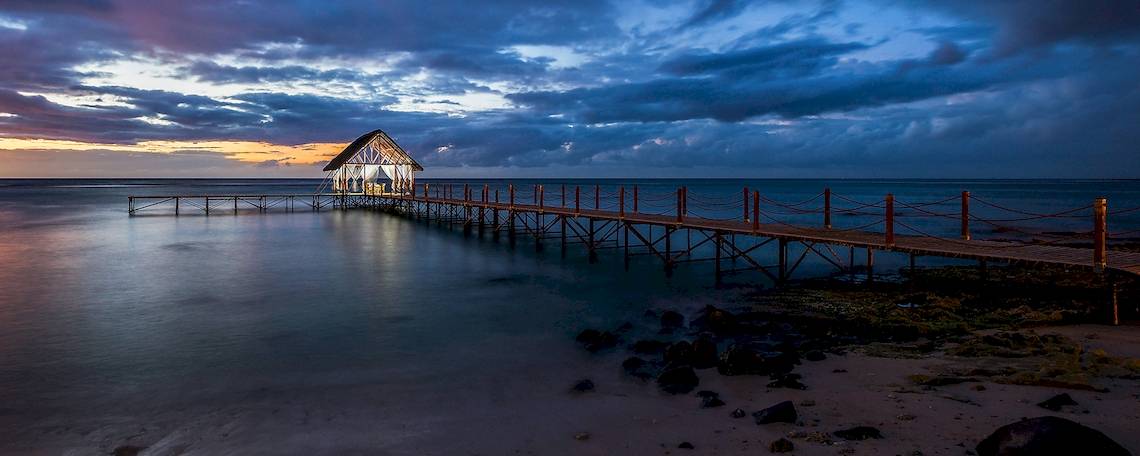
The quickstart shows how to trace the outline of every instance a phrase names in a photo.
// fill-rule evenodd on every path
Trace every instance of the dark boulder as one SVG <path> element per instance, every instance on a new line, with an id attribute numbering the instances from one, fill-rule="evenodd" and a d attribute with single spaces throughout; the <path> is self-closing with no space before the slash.
<path id="1" fill-rule="evenodd" d="M 811 361 L 821 361 L 826 359 L 826 355 L 822 351 L 816 350 L 811 350 L 804 353 L 804 359 Z"/>
<path id="2" fill-rule="evenodd" d="M 619 337 L 607 331 L 601 332 L 591 329 L 585 329 L 575 339 L 592 353 L 607 349 L 616 346 L 619 340 Z"/>
<path id="3" fill-rule="evenodd" d="M 794 404 L 790 401 L 784 401 L 767 408 L 754 413 L 753 416 L 757 424 L 765 424 L 781 422 L 790 423 L 796 423 L 798 416 Z"/>
<path id="4" fill-rule="evenodd" d="M 664 360 L 667 364 L 682 365 L 687 365 L 691 363 L 693 352 L 692 345 L 686 341 L 680 341 L 666 347 L 664 354 Z"/>
<path id="5" fill-rule="evenodd" d="M 1024 420 L 1000 427 L 975 447 L 979 456 L 1006 456 L 1029 455 L 1046 456 L 1075 455 L 1130 456 L 1130 452 L 1104 434 L 1096 430 L 1060 417 L 1046 416 Z"/>
<path id="6" fill-rule="evenodd" d="M 668 342 L 653 340 L 639 340 L 633 344 L 632 348 L 635 353 L 642 354 L 657 354 L 662 352 L 669 346 Z"/>
<path id="7" fill-rule="evenodd" d="M 694 445 L 689 442 L 681 442 L 678 446 L 679 449 L 694 449 Z"/>
<path id="8" fill-rule="evenodd" d="M 705 307 L 697 317 L 693 321 L 691 325 L 692 326 L 708 330 L 718 334 L 726 334 L 734 332 L 737 328 L 736 316 L 729 312 L 710 305 Z"/>
<path id="9" fill-rule="evenodd" d="M 733 345 L 721 354 L 717 369 L 723 375 L 765 375 L 791 372 L 799 357 L 794 353 L 761 351 L 739 345 Z"/>
<path id="10" fill-rule="evenodd" d="M 601 332 L 594 329 L 585 329 L 580 332 L 576 338 L 576 341 L 583 344 L 587 344 L 594 341 L 600 336 Z"/>
<path id="11" fill-rule="evenodd" d="M 1037 404 L 1040 407 L 1053 411 L 1060 411 L 1063 406 L 1074 406 L 1079 404 L 1067 393 L 1061 393 Z"/>
<path id="12" fill-rule="evenodd" d="M 657 383 L 660 389 L 665 392 L 671 394 L 685 394 L 691 392 L 699 383 L 699 378 L 691 367 L 685 366 L 668 369 L 657 378 Z"/>
<path id="13" fill-rule="evenodd" d="M 696 394 L 702 399 L 701 408 L 713 408 L 727 405 L 724 401 L 719 398 L 719 393 L 706 390 L 702 390 Z"/>
<path id="14" fill-rule="evenodd" d="M 747 414 L 747 413 L 744 409 L 740 408 L 736 408 L 730 415 L 734 418 L 742 418 L 748 415 Z"/>
<path id="15" fill-rule="evenodd" d="M 719 357 L 716 343 L 712 340 L 706 337 L 701 337 L 692 343 L 691 347 L 692 351 L 690 361 L 693 367 L 700 369 L 715 367 L 719 362 Z"/>
<path id="16" fill-rule="evenodd" d="M 623 369 L 627 374 L 642 380 L 647 380 L 653 377 L 652 369 L 649 363 L 641 358 L 635 357 L 631 357 L 622 362 Z"/>
<path id="17" fill-rule="evenodd" d="M 572 391 L 582 393 L 592 391 L 595 389 L 595 384 L 589 379 L 582 379 L 575 383 L 572 388 Z"/>
<path id="18" fill-rule="evenodd" d="M 783 453 L 790 452 L 794 450 L 794 444 L 786 438 L 781 438 L 778 440 L 774 441 L 769 445 L 769 449 L 771 453 Z"/>
<path id="19" fill-rule="evenodd" d="M 129 445 L 123 445 L 115 448 L 111 454 L 114 456 L 136 456 L 145 449 L 145 447 Z"/>
<path id="20" fill-rule="evenodd" d="M 662 328 L 681 328 L 684 324 L 684 316 L 675 311 L 669 310 L 661 314 L 660 323 Z"/>
<path id="21" fill-rule="evenodd" d="M 867 426 L 857 426 L 852 428 L 833 432 L 836 436 L 846 440 L 882 439 L 884 437 L 879 430 L 873 427 Z"/>
<path id="22" fill-rule="evenodd" d="M 633 325 L 632 323 L 627 321 L 628 322 L 624 322 L 618 326 L 614 331 L 620 333 L 629 331 L 633 329 Z"/>
<path id="23" fill-rule="evenodd" d="M 718 397 L 711 397 L 709 398 L 704 398 L 701 404 L 701 408 L 711 408 L 720 407 L 726 405 L 726 403 Z"/>

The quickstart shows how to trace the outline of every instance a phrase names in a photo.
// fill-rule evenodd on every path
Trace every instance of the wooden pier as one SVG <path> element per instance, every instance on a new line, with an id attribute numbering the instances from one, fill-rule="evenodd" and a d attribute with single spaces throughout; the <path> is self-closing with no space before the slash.
<path id="1" fill-rule="evenodd" d="M 1108 250 L 1109 231 L 1107 202 L 1101 197 L 1086 206 L 1044 215 L 1005 207 L 963 193 L 939 201 L 905 202 L 889 194 L 879 201 L 858 201 L 824 190 L 811 199 L 794 203 L 774 201 L 746 188 L 732 198 L 690 195 L 685 186 L 667 194 L 648 195 L 637 187 L 613 186 L 605 193 L 600 186 L 567 188 L 564 184 L 549 194 L 541 184 L 521 192 L 514 185 L 493 189 L 489 185 L 423 184 L 409 193 L 280 195 L 140 196 L 129 197 L 129 213 L 172 206 L 177 215 L 187 206 L 205 214 L 237 213 L 242 207 L 260 212 L 359 208 L 381 210 L 463 228 L 464 232 L 505 236 L 511 243 L 532 242 L 537 250 L 556 242 L 564 256 L 569 245 L 584 246 L 592 263 L 605 250 L 620 250 L 628 269 L 633 256 L 658 257 L 668 275 L 681 263 L 713 262 L 717 284 L 725 275 L 756 272 L 777 283 L 788 281 L 808 257 L 816 257 L 837 270 L 852 273 L 858 270 L 873 278 L 876 251 L 909 254 L 912 269 L 920 256 L 975 260 L 983 269 L 987 263 L 1058 265 L 1107 273 L 1140 275 L 1140 252 Z M 1087 231 L 1061 233 L 1043 231 L 1029 234 L 1009 223 L 1031 221 L 1044 224 L 1053 218 L 1074 222 L 1087 221 Z M 982 240 L 971 234 L 972 224 L 1031 235 L 1021 240 Z M 932 219 L 944 225 L 953 224 L 954 237 L 933 235 L 917 227 L 916 218 Z M 970 212 L 971 202 L 1013 213 L 1013 218 L 984 218 Z M 833 224 L 837 215 L 855 215 L 853 226 L 840 227 Z M 818 217 L 815 225 L 803 223 L 805 217 Z M 1120 214 L 1140 211 L 1140 207 L 1115 211 Z M 773 265 L 764 257 L 776 257 Z"/>
<path id="2" fill-rule="evenodd" d="M 548 197 L 544 186 L 536 185 L 525 196 L 509 185 L 504 195 L 488 186 L 453 185 L 433 186 L 426 184 L 409 194 L 372 194 L 129 196 L 130 214 L 166 205 L 178 214 L 186 211 L 185 206 L 204 214 L 237 213 L 240 209 L 294 211 L 298 209 L 385 209 L 414 217 L 458 225 L 514 239 L 531 238 L 539 250 L 546 241 L 558 241 L 564 253 L 568 244 L 583 244 L 593 261 L 600 250 L 621 249 L 626 259 L 644 253 L 660 259 L 667 272 L 683 262 L 715 261 L 718 278 L 735 270 L 722 268 L 722 260 L 739 260 L 773 280 L 787 280 L 809 254 L 845 271 L 860 267 L 872 272 L 875 251 L 899 252 L 917 257 L 957 258 L 988 262 L 1047 264 L 1140 275 L 1140 252 L 1107 251 L 1107 203 L 1102 197 L 1085 207 L 1049 214 L 1037 214 L 1009 209 L 1025 216 L 1016 220 L 1060 218 L 1089 218 L 1089 233 L 1076 233 L 1049 241 L 985 241 L 970 235 L 970 225 L 996 222 L 970 215 L 970 194 L 966 192 L 938 202 L 905 203 L 888 194 L 880 202 L 857 202 L 825 190 L 808 201 L 791 204 L 776 202 L 746 188 L 733 202 L 707 203 L 721 207 L 739 205 L 739 218 L 710 218 L 691 213 L 690 206 L 696 200 L 684 186 L 669 196 L 670 212 L 641 210 L 647 199 L 660 203 L 663 197 L 640 195 L 637 188 L 615 187 L 612 195 L 604 195 L 600 186 L 586 187 L 586 204 L 583 204 L 583 188 L 562 186 Z M 959 237 L 933 236 L 896 216 L 898 208 L 936 218 L 955 218 L 955 225 L 960 225 Z M 819 226 L 794 225 L 776 218 L 780 209 L 799 215 L 819 213 Z M 832 227 L 833 215 L 856 213 L 872 219 L 854 227 Z M 753 253 L 768 243 L 777 244 L 777 263 L 766 266 Z M 926 209 L 939 204 L 955 204 L 959 212 L 947 213 Z M 708 258 L 698 256 L 698 247 L 710 245 Z M 808 202 L 818 202 L 816 209 L 804 209 Z M 789 245 L 799 245 L 798 252 L 789 253 Z M 863 253 L 863 260 L 856 260 L 856 251 Z"/>

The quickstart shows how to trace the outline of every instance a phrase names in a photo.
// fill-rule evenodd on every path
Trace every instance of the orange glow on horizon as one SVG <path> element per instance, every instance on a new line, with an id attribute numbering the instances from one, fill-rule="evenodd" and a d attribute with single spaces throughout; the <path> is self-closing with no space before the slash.
<path id="1" fill-rule="evenodd" d="M 0 150 L 91 151 L 104 151 L 169 154 L 196 151 L 217 153 L 239 162 L 256 163 L 272 160 L 285 164 L 310 164 L 326 162 L 342 150 L 348 143 L 310 143 L 294 145 L 285 145 L 254 141 L 144 141 L 133 144 L 112 144 L 65 140 L 5 138 L 0 138 Z"/>

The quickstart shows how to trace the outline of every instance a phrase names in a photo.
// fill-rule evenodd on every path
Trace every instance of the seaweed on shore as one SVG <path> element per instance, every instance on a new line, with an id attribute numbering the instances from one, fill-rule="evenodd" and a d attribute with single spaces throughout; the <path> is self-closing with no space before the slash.
<path id="1" fill-rule="evenodd" d="M 794 286 L 759 292 L 749 296 L 754 310 L 827 321 L 843 322 L 846 328 L 855 328 L 870 340 L 901 341 L 962 335 L 981 329 L 1010 329 L 1098 321 L 1105 319 L 1106 285 L 1104 277 L 1090 272 L 1059 267 L 991 267 L 984 275 L 975 267 L 924 268 L 900 273 L 903 281 L 856 283 L 828 278 L 801 281 Z M 1130 278 L 1120 278 L 1117 283 L 1121 302 L 1132 302 L 1137 296 L 1137 282 Z"/>

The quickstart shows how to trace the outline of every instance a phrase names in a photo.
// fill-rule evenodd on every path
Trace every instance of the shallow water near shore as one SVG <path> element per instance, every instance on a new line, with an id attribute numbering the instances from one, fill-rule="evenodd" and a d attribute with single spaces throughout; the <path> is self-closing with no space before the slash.
<path id="1" fill-rule="evenodd" d="M 311 449 L 322 449 L 321 439 L 387 447 L 406 453 L 463 426 L 462 420 L 494 420 L 473 427 L 489 434 L 528 428 L 536 407 L 546 408 L 556 422 L 559 406 L 586 407 L 562 402 L 540 403 L 542 397 L 563 397 L 572 382 L 589 373 L 614 381 L 613 394 L 654 395 L 653 389 L 622 382 L 613 362 L 601 363 L 572 344 L 574 334 L 586 327 L 607 327 L 621 321 L 642 322 L 645 309 L 689 309 L 736 298 L 739 288 L 715 289 L 706 266 L 685 267 L 668 279 L 653 259 L 642 256 L 625 272 L 620 255 L 604 254 L 598 264 L 589 264 L 579 248 L 562 260 L 554 242 L 539 254 L 526 241 L 511 249 L 502 241 L 366 210 L 201 216 L 126 216 L 126 195 L 206 193 L 310 193 L 320 181 L 107 180 L 91 181 L 0 181 L 0 439 L 14 452 L 35 452 L 38 445 L 63 449 L 115 447 L 133 435 L 150 445 L 186 427 L 183 418 L 208 415 L 228 404 L 244 404 L 251 418 L 222 435 L 270 435 L 278 421 L 326 420 L 323 435 L 307 436 Z M 1026 210 L 1076 206 L 1106 191 L 1120 206 L 1140 204 L 1140 189 L 1135 182 L 980 182 L 1000 199 L 1020 191 Z M 952 196 L 968 182 L 830 182 L 857 198 L 904 190 L 914 197 Z M 789 202 L 809 197 L 826 183 L 813 181 L 765 183 L 772 196 Z M 727 196 L 746 182 L 711 181 L 689 189 Z M 488 438 L 480 448 L 510 450 L 511 435 L 451 435 L 461 439 Z M 354 437 L 336 434 L 329 423 L 341 423 Z M 1116 225 L 1120 231 L 1139 227 L 1125 217 Z M 365 422 L 376 422 L 363 440 L 357 433 Z M 902 260 L 886 258 L 884 268 L 901 266 Z M 369 404 L 368 410 L 352 409 L 355 399 Z M 674 181 L 642 183 L 671 189 Z M 806 270 L 826 274 L 824 264 Z M 758 276 L 738 283 L 764 283 Z"/>

